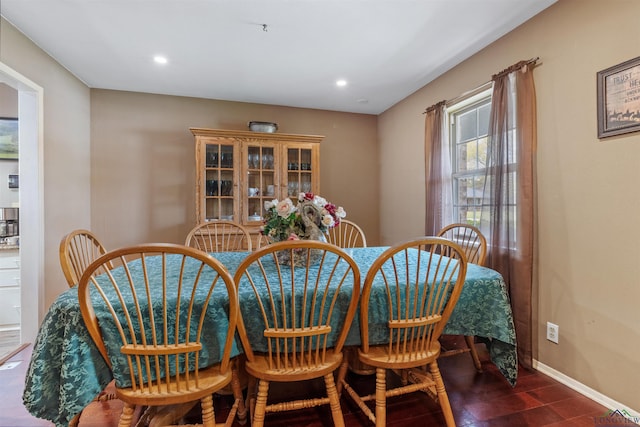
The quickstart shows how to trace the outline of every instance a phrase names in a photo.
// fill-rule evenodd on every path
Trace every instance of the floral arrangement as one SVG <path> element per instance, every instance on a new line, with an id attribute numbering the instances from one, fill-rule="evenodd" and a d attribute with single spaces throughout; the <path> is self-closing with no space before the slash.
<path id="1" fill-rule="evenodd" d="M 299 193 L 297 206 L 289 197 L 281 201 L 275 200 L 265 202 L 265 211 L 264 224 L 261 231 L 272 242 L 287 240 L 307 239 L 322 240 L 328 230 L 340 224 L 340 220 L 345 217 L 346 213 L 342 207 L 337 207 L 322 197 L 309 193 Z"/>

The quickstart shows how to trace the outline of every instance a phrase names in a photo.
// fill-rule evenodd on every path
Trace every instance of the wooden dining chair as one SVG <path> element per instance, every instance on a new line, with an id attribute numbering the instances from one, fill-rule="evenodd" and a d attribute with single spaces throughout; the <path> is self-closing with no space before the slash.
<path id="1" fill-rule="evenodd" d="M 353 259 L 338 247 L 324 242 L 308 240 L 297 240 L 274 243 L 250 254 L 239 266 L 234 277 L 239 295 L 256 295 L 242 301 L 238 325 L 238 334 L 241 340 L 246 358 L 245 367 L 249 376 L 248 399 L 253 427 L 263 427 L 267 413 L 287 411 L 324 405 L 330 405 L 334 426 L 345 426 L 333 373 L 342 365 L 344 343 L 357 308 L 360 286 L 360 272 Z M 267 398 L 271 382 L 298 382 L 323 377 L 327 396 L 314 398 L 293 394 L 289 401 L 273 403 Z M 299 260 L 281 266 L 277 260 Z"/>
<path id="2" fill-rule="evenodd" d="M 88 265 L 100 256 L 106 253 L 107 251 L 96 235 L 91 231 L 83 229 L 78 229 L 69 233 L 62 238 L 59 247 L 59 257 L 62 270 L 68 285 L 71 287 L 76 285 Z M 105 267 L 109 267 L 108 263 Z"/>
<path id="3" fill-rule="evenodd" d="M 242 225 L 232 221 L 220 220 L 206 222 L 198 225 L 189 232 L 185 241 L 185 245 L 210 253 L 217 252 L 225 252 L 252 251 L 252 240 L 249 231 Z"/>
<path id="4" fill-rule="evenodd" d="M 257 243 L 255 248 L 253 249 L 257 250 L 269 245 L 271 243 L 266 235 L 265 235 L 261 233 L 257 236 L 256 244 Z"/>
<path id="5" fill-rule="evenodd" d="M 442 228 L 437 235 L 457 243 L 463 249 L 468 262 L 479 265 L 484 266 L 487 253 L 487 244 L 486 239 L 482 232 L 476 227 L 468 224 L 458 223 L 453 223 Z M 443 349 L 441 357 L 457 355 L 463 353 L 470 353 L 472 360 L 477 371 L 482 373 L 482 366 L 476 349 L 474 336 L 464 336 L 466 348 L 455 348 Z"/>
<path id="6" fill-rule="evenodd" d="M 453 223 L 442 228 L 437 234 L 438 237 L 443 237 L 456 243 L 462 248 L 469 263 L 480 265 L 484 265 L 487 253 L 487 245 L 486 238 L 478 228 L 469 224 L 457 223 Z"/>
<path id="7" fill-rule="evenodd" d="M 365 232 L 355 223 L 351 221 L 342 219 L 339 225 L 328 230 L 327 235 L 327 241 L 342 248 L 367 247 Z"/>
<path id="8" fill-rule="evenodd" d="M 360 306 L 360 321 L 361 345 L 358 351 L 358 357 L 361 362 L 376 369 L 376 393 L 362 396 L 345 381 L 347 368 L 342 367 L 339 372 L 338 381 L 347 393 L 377 427 L 386 426 L 386 398 L 424 390 L 440 404 L 447 427 L 456 425 L 437 361 L 440 354 L 439 337 L 460 295 L 465 278 L 467 265 L 462 249 L 453 242 L 438 237 L 423 237 L 390 247 L 375 260 L 365 277 Z M 370 314 L 372 310 L 388 314 L 388 322 L 381 324 L 370 324 Z M 387 373 L 399 372 L 402 379 L 398 386 L 387 386 Z M 374 412 L 366 403 L 370 401 L 375 401 Z M 446 251 L 450 255 L 446 257 L 439 255 Z"/>
<path id="9" fill-rule="evenodd" d="M 77 285 L 85 269 L 96 259 L 108 251 L 93 232 L 83 229 L 77 229 L 65 235 L 61 240 L 59 247 L 59 258 L 62 270 L 69 287 Z M 102 402 L 115 399 L 115 394 L 107 391 L 103 391 L 93 400 Z M 78 425 L 81 414 L 80 412 L 70 423 L 70 427 L 74 427 Z M 110 268 L 111 264 L 106 264 L 105 267 Z M 110 386 L 105 390 L 111 390 Z"/>
<path id="10" fill-rule="evenodd" d="M 202 425 L 212 427 L 216 426 L 212 395 L 231 383 L 235 400 L 226 420 L 226 427 L 231 425 L 237 413 L 240 419 L 245 416 L 243 397 L 231 357 L 238 312 L 238 306 L 235 285 L 229 272 L 221 263 L 209 255 L 196 249 L 174 244 L 147 244 L 118 249 L 101 256 L 86 269 L 79 282 L 78 295 L 82 317 L 95 344 L 114 374 L 116 395 L 124 404 L 118 427 L 131 426 L 136 406 L 177 408 L 181 415 L 199 400 L 202 411 Z M 172 422 L 173 413 L 168 412 L 153 420 L 161 424 Z M 103 273 L 106 263 L 112 263 L 112 268 Z M 168 268 L 168 265 L 178 265 L 177 269 Z"/>

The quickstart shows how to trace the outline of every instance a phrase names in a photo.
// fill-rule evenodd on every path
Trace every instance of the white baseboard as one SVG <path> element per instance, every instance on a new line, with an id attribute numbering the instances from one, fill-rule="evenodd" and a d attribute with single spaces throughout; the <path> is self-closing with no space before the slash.
<path id="1" fill-rule="evenodd" d="M 634 410 L 616 401 L 589 387 L 566 375 L 534 359 L 533 362 L 533 368 L 542 373 L 552 378 L 574 390 L 588 398 L 602 405 L 611 410 L 615 410 L 626 411 L 626 413 L 633 414 L 634 418 L 638 418 L 636 414 L 640 414 L 640 411 Z"/>

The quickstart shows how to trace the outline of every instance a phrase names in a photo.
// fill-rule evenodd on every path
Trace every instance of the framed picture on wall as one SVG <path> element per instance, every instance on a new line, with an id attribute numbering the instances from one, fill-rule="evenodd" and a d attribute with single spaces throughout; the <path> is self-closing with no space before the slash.
<path id="1" fill-rule="evenodd" d="M 598 125 L 598 138 L 602 138 L 632 132 L 640 131 L 640 56 L 625 62 L 606 69 L 597 73 L 597 103 Z"/>
<path id="2" fill-rule="evenodd" d="M 6 118 L 0 117 L 0 160 L 5 159 L 11 159 L 13 160 L 18 159 L 19 150 L 18 137 L 18 118 Z"/>

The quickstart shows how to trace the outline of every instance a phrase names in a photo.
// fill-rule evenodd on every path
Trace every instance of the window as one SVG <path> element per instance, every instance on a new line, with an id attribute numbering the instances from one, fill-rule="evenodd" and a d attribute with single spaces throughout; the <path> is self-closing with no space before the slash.
<path id="1" fill-rule="evenodd" d="M 484 180 L 496 178 L 491 174 L 487 175 L 487 160 L 488 138 L 491 104 L 491 90 L 487 90 L 454 105 L 447 109 L 449 124 L 449 140 L 451 149 L 452 169 L 453 221 L 477 226 L 487 236 L 489 232 L 489 210 L 495 202 L 484 197 L 484 189 L 493 187 L 492 183 Z M 504 139 L 507 144 L 496 157 L 504 158 L 498 162 L 506 164 L 506 174 L 501 176 L 503 193 L 499 195 L 493 194 L 493 198 L 500 197 L 501 215 L 508 219 L 510 231 L 506 245 L 514 249 L 516 244 L 517 230 L 516 218 L 517 214 L 517 153 L 515 121 L 515 109 L 511 109 L 506 131 L 509 136 Z M 515 95 L 512 88 L 511 95 Z"/>
<path id="2" fill-rule="evenodd" d="M 491 105 L 491 90 L 486 90 L 472 97 L 453 105 L 447 109 L 449 124 L 449 133 L 452 163 L 453 205 L 454 222 L 469 224 L 479 227 L 485 179 L 487 155 L 487 142 L 489 121 Z"/>

